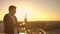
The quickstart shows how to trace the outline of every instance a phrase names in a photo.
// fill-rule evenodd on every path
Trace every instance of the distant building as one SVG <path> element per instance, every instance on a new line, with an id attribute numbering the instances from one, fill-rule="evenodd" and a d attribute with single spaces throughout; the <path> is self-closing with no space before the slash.
<path id="1" fill-rule="evenodd" d="M 28 24 L 27 23 L 27 14 L 25 14 L 24 19 L 24 23 Z"/>

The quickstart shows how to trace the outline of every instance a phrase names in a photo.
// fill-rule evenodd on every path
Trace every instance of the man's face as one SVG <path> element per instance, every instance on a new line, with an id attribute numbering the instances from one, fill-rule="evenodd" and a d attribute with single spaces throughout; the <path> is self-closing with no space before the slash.
<path id="1" fill-rule="evenodd" d="M 13 14 L 17 13 L 16 12 L 16 8 L 14 9 L 13 10 Z"/>
<path id="2" fill-rule="evenodd" d="M 12 15 L 15 15 L 16 12 L 16 8 L 12 9 Z"/>

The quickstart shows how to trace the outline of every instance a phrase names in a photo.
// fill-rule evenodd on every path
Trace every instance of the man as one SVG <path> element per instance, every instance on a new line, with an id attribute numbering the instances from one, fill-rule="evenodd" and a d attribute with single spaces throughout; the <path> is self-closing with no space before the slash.
<path id="1" fill-rule="evenodd" d="M 15 15 L 16 11 L 16 7 L 14 6 L 10 6 L 9 9 L 9 13 L 4 16 L 4 22 L 5 34 L 18 34 L 17 27 L 18 26 L 17 19 L 14 15 Z"/>

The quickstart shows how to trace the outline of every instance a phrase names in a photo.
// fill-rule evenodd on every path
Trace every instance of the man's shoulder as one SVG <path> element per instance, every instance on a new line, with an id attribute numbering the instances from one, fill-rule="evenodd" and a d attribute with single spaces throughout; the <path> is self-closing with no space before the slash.
<path id="1" fill-rule="evenodd" d="M 4 17 L 4 21 L 11 20 L 12 20 L 9 15 L 10 14 L 6 14 Z"/>
<path id="2" fill-rule="evenodd" d="M 6 13 L 3 19 L 5 21 L 9 19 L 10 19 L 9 15 L 7 14 Z"/>
<path id="3" fill-rule="evenodd" d="M 5 14 L 4 18 L 10 17 L 9 16 L 9 14 Z"/>

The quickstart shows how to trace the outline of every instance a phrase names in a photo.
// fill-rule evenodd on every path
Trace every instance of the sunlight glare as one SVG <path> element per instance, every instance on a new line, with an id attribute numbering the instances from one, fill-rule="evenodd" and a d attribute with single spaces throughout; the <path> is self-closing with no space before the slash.
<path id="1" fill-rule="evenodd" d="M 18 33 L 21 34 L 27 34 L 25 33 Z"/>
<path id="2" fill-rule="evenodd" d="M 21 8 L 17 8 L 17 11 L 15 15 L 17 17 L 18 21 L 23 21 L 26 13 L 27 15 L 27 16 L 28 21 L 31 17 L 31 13 L 30 10 L 23 7 L 19 7 Z"/>

